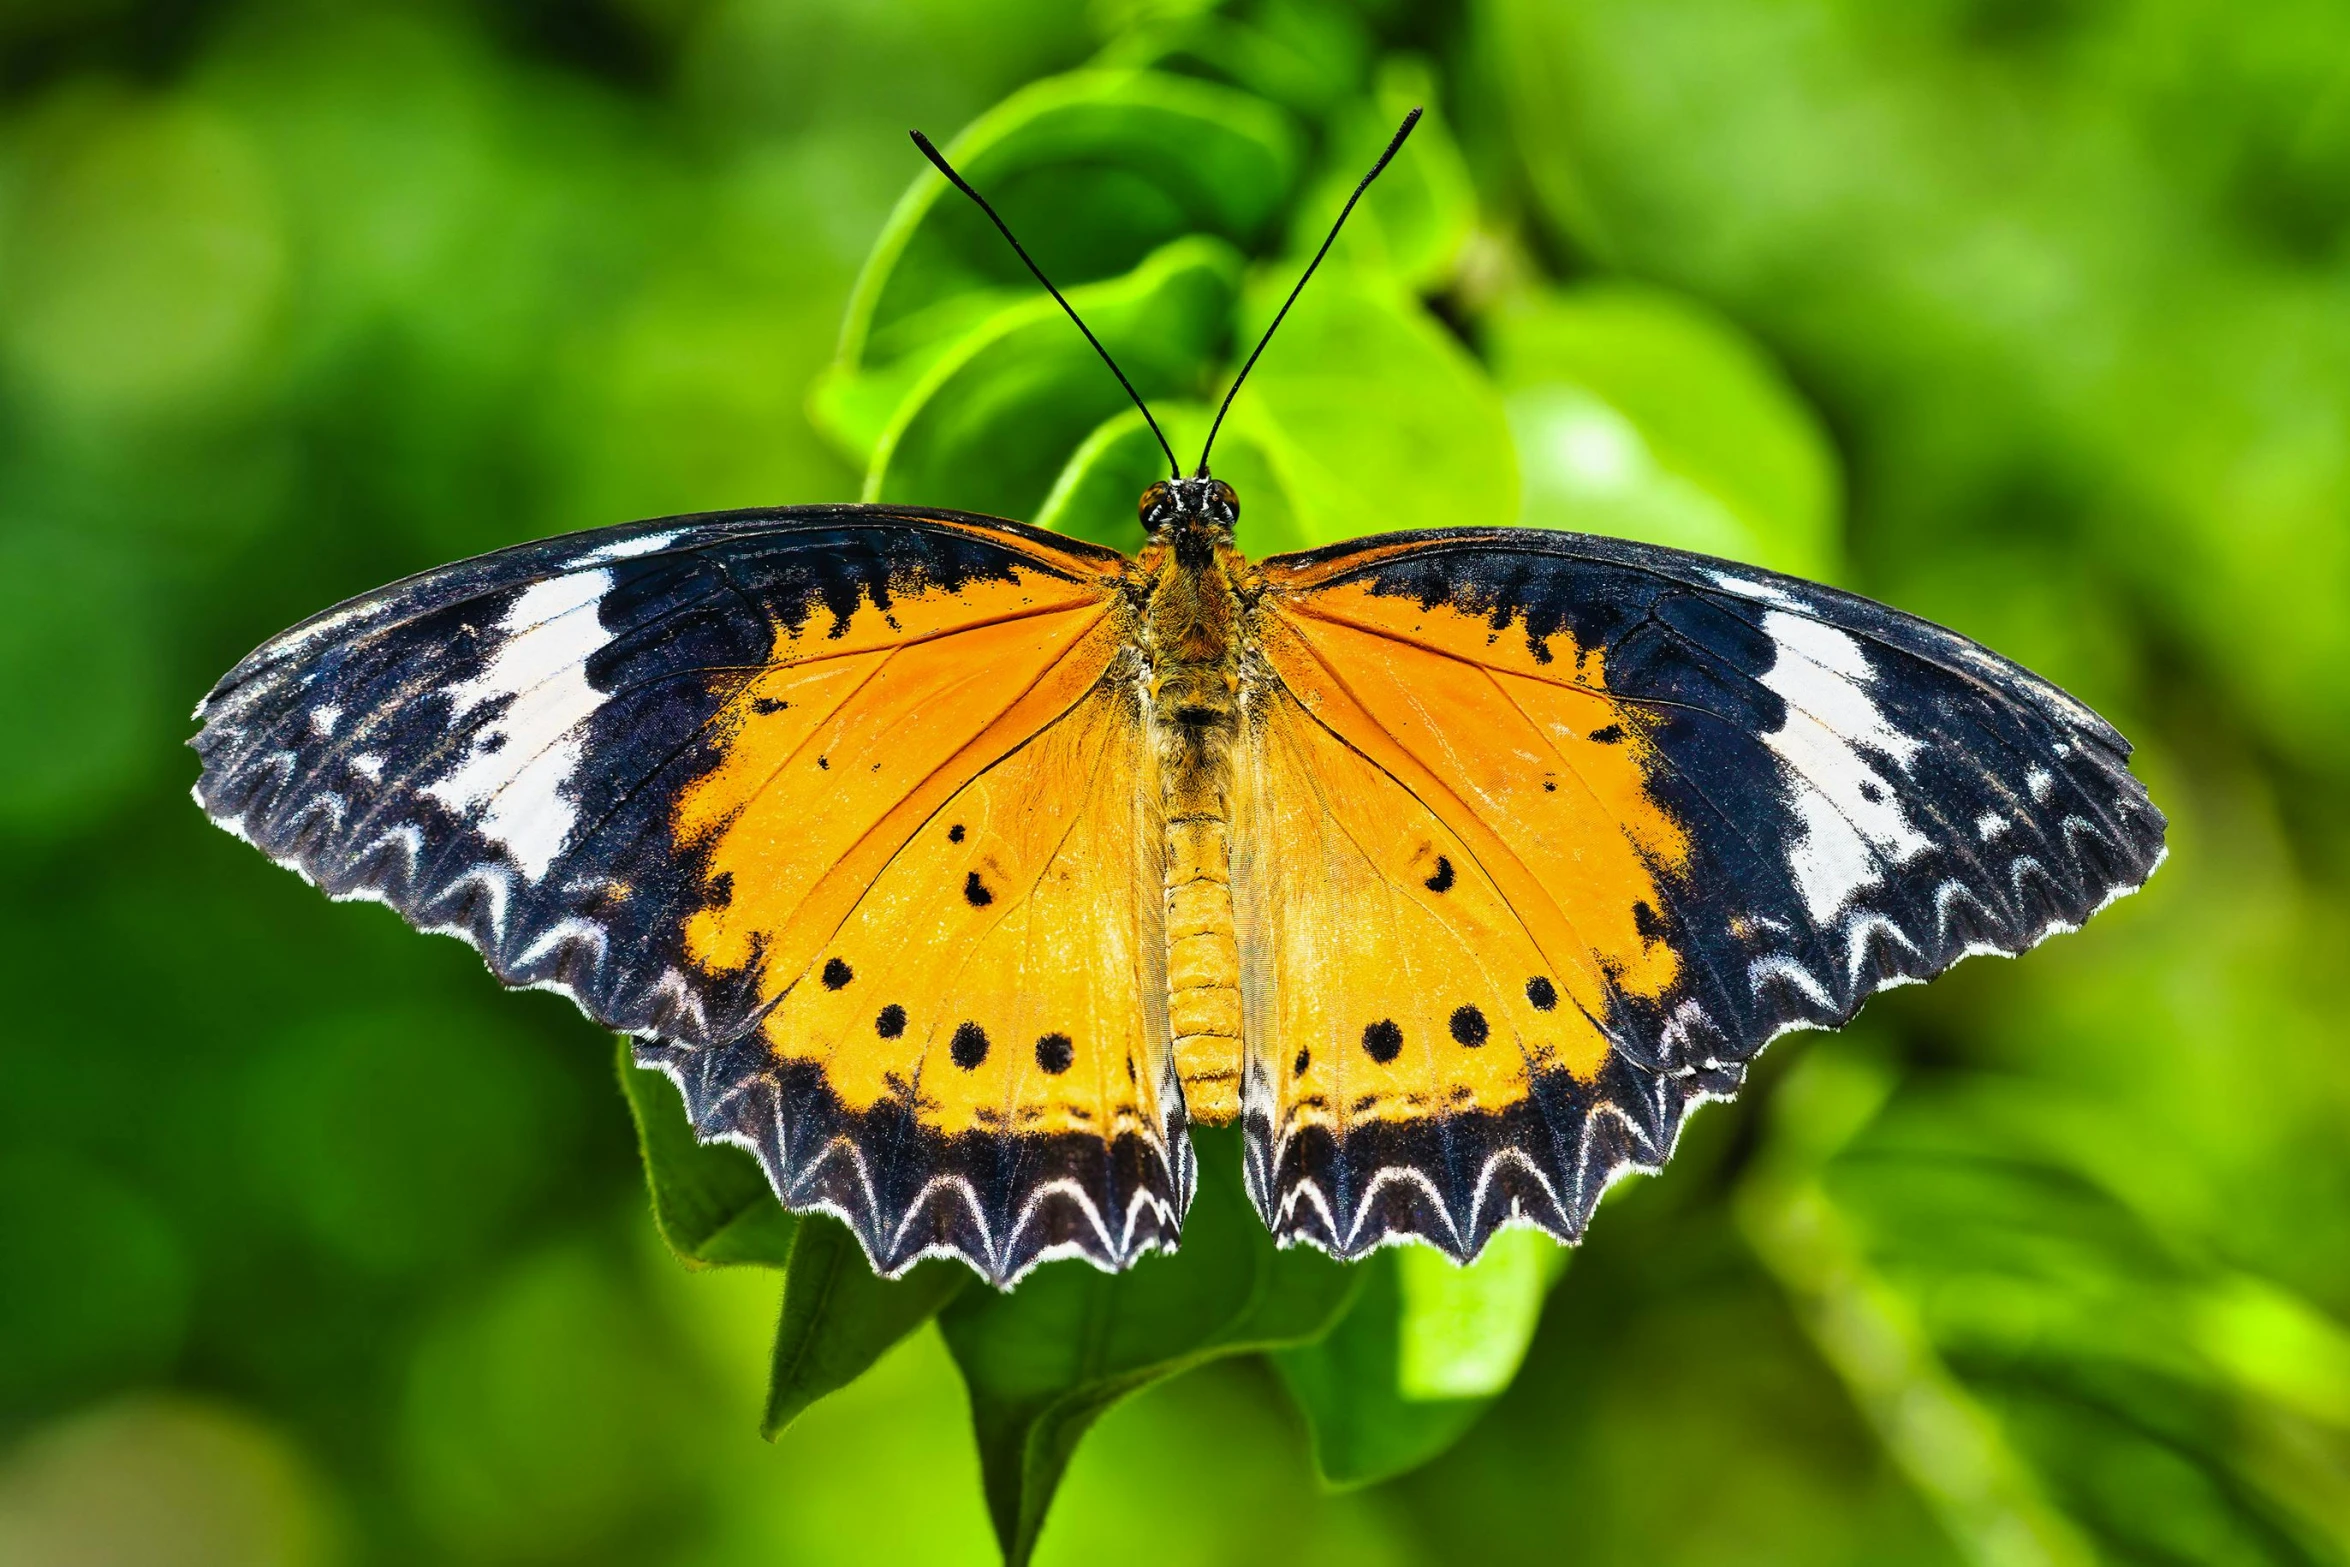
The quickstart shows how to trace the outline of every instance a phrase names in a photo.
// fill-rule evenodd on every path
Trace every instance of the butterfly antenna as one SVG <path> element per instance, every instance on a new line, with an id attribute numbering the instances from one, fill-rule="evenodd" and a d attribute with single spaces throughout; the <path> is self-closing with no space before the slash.
<path id="1" fill-rule="evenodd" d="M 928 160 L 956 187 L 984 212 L 1022 261 L 1083 334 L 1141 412 L 1168 459 L 1173 477 L 1181 479 L 1180 463 L 1149 408 L 1107 350 L 1029 254 L 993 207 L 955 170 L 921 130 L 910 131 L 911 139 Z"/>
<path id="2" fill-rule="evenodd" d="M 1239 388 L 1336 239 L 1341 229 L 1367 189 L 1391 162 L 1421 118 L 1423 110 L 1417 106 L 1408 113 L 1382 154 L 1354 189 L 1333 226 L 1227 392 L 1203 448 L 1196 475 L 1206 477 L 1209 451 Z"/>

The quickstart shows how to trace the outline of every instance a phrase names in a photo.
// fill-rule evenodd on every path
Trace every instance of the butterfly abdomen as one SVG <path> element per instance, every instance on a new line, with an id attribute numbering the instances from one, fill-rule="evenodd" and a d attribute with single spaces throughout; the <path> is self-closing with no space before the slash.
<path id="1" fill-rule="evenodd" d="M 1225 1124 L 1238 1116 L 1242 1053 L 1238 955 L 1230 880 L 1230 787 L 1233 739 L 1237 729 L 1237 598 L 1220 560 L 1194 561 L 1170 552 L 1159 561 L 1143 632 L 1150 668 L 1151 724 L 1167 838 L 1164 875 L 1170 1030 L 1188 1116 L 1205 1124 Z"/>
<path id="2" fill-rule="evenodd" d="M 1213 817 L 1194 816 L 1169 820 L 1166 889 L 1170 1021 L 1176 1062 L 1190 1119 L 1207 1124 L 1226 1124 L 1238 1115 L 1241 1055 L 1238 959 L 1229 876 L 1229 848 L 1226 822 Z"/>

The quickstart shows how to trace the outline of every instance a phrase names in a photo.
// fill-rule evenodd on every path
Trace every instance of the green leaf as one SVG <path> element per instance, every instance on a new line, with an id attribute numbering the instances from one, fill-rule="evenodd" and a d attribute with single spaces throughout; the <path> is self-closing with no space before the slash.
<path id="1" fill-rule="evenodd" d="M 1106 1274 L 1077 1259 L 1046 1264 L 1010 1293 L 970 1290 L 941 1313 L 941 1329 L 969 1387 L 989 1509 L 1006 1559 L 1016 1567 L 1028 1560 L 1062 1475 L 1083 1433 L 1113 1404 L 1150 1384 L 1216 1357 L 1308 1342 L 1329 1329 L 1359 1286 L 1357 1274 L 1315 1251 L 1277 1251 L 1242 1189 L 1239 1140 L 1232 1131 L 1195 1130 L 1200 1184 L 1176 1254 L 1147 1256 L 1124 1274 Z"/>
<path id="2" fill-rule="evenodd" d="M 864 498 L 954 507 L 1012 517 L 1030 517 L 1043 506 L 1068 458 L 1108 416 L 1131 405 L 1114 377 L 1050 298 L 1041 295 L 998 311 L 943 351 L 904 394 L 875 447 Z M 1222 341 L 1239 274 L 1239 256 L 1220 240 L 1198 235 L 1167 245 L 1127 276 L 1068 291 L 1071 301 L 1145 397 L 1197 389 Z"/>
<path id="3" fill-rule="evenodd" d="M 1217 451 L 1220 470 L 1224 441 L 1243 436 L 1261 450 L 1289 506 L 1288 519 L 1251 518 L 1244 492 L 1241 531 L 1249 554 L 1260 556 L 1396 529 L 1509 524 L 1519 516 L 1517 465 L 1502 397 L 1476 361 L 1410 296 L 1369 276 L 1341 273 L 1317 279 L 1300 299 L 1237 399 Z M 1251 280 L 1252 342 L 1295 279 L 1286 269 Z"/>
<path id="4" fill-rule="evenodd" d="M 1907 1082 L 1861 1044 L 1816 1044 L 1778 1096 L 1773 1135 L 1739 1196 L 1744 1228 L 1888 1450 L 1961 1547 L 1978 1560 L 2221 1560 L 2255 1563 L 2330 1559 L 2350 1502 L 2338 1456 L 2350 1423 L 2350 1331 L 2284 1286 L 2225 1267 L 2173 1243 L 2070 1163 L 2061 1140 L 2045 1140 L 2048 1090 L 1963 1072 Z"/>
<path id="5" fill-rule="evenodd" d="M 1815 578 L 1834 576 L 1838 562 L 1839 481 L 1835 456 L 1817 418 L 1759 349 L 1729 324 L 1676 295 L 1624 284 L 1525 293 L 1492 313 L 1485 336 L 1497 377 L 1508 393 L 1509 415 L 1526 481 L 1524 523 L 1610 534 L 1741 560 Z"/>
<path id="6" fill-rule="evenodd" d="M 1464 1268 L 1430 1247 L 1413 1246 L 1397 1249 L 1401 1306 L 1395 1383 L 1405 1398 L 1418 1400 L 1492 1396 L 1506 1390 L 1522 1364 L 1550 1289 L 1564 1271 L 1570 1252 L 1537 1229 L 1516 1229 L 1494 1236 L 1477 1260 Z"/>
<path id="7" fill-rule="evenodd" d="M 1349 1487 L 1380 1481 L 1424 1464 L 1458 1441 L 1513 1379 L 1533 1336 L 1543 1300 L 1565 1267 L 1568 1252 L 1538 1231 L 1511 1231 L 1495 1238 L 1476 1262 L 1464 1269 L 1430 1248 L 1411 1246 L 1386 1249 L 1362 1265 L 1368 1283 L 1347 1316 L 1319 1342 L 1274 1353 L 1272 1361 L 1309 1426 L 1317 1470 L 1327 1485 Z"/>
<path id="8" fill-rule="evenodd" d="M 930 1320 L 973 1277 L 966 1267 L 940 1258 L 920 1262 L 896 1280 L 878 1276 L 849 1228 L 825 1213 L 801 1216 L 789 1257 L 762 1433 L 772 1439 L 818 1399 L 851 1383 L 898 1342 Z"/>
<path id="9" fill-rule="evenodd" d="M 1208 82 L 1138 71 L 1100 70 L 1074 73 L 1033 84 L 992 109 L 946 146 L 947 157 L 987 198 L 1062 289 L 1127 273 L 1158 248 L 1186 234 L 1214 235 L 1246 248 L 1264 241 L 1297 173 L 1296 137 L 1282 113 L 1259 99 Z M 1035 283 L 983 214 L 933 171 L 924 168 L 901 200 L 870 254 L 848 307 L 839 354 L 844 371 L 864 371 L 966 330 L 1006 301 L 1035 295 Z"/>
<path id="10" fill-rule="evenodd" d="M 674 1254 L 690 1267 L 743 1264 L 785 1268 L 793 1246 L 796 1221 L 777 1201 L 762 1169 L 750 1153 L 730 1145 L 696 1141 L 679 1095 L 661 1072 L 636 1066 L 630 1039 L 620 1037 L 616 1059 L 620 1085 L 636 1127 L 657 1227 Z"/>
<path id="11" fill-rule="evenodd" d="M 1347 199 L 1410 109 L 1420 106 L 1426 112 L 1402 151 L 1365 195 L 1338 238 L 1325 265 L 1381 273 L 1408 289 L 1432 292 L 1450 278 L 1477 222 L 1477 203 L 1467 166 L 1438 105 L 1439 85 L 1425 61 L 1401 55 L 1381 63 L 1374 94 L 1350 104 L 1336 116 L 1314 191 L 1293 208 L 1291 246 L 1306 256 L 1319 246 Z"/>
<path id="12" fill-rule="evenodd" d="M 1229 81 L 1252 93 L 1308 115 L 1322 116 L 1361 86 L 1373 45 L 1361 15 L 1349 6 L 1329 0 L 1276 0 L 1255 7 L 1246 20 L 1218 14 L 1212 3 L 1189 7 L 1191 14 L 1168 15 L 1185 7 L 1158 4 L 1130 7 L 1150 14 L 1120 34 L 1102 53 L 1104 65 L 1151 66 Z"/>

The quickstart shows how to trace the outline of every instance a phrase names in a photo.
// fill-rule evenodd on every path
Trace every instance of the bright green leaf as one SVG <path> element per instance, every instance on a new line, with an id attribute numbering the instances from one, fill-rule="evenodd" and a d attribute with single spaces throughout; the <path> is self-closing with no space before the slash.
<path id="1" fill-rule="evenodd" d="M 1062 289 L 1126 273 L 1157 249 L 1186 234 L 1211 234 L 1246 247 L 1263 240 L 1296 175 L 1295 135 L 1280 112 L 1260 100 L 1208 82 L 1139 71 L 1083 71 L 1036 83 L 996 106 L 943 148 L 947 156 L 997 210 Z M 842 336 L 841 364 L 850 371 L 888 363 L 926 343 L 959 334 L 1009 298 L 1028 298 L 1036 285 L 982 213 L 933 171 L 921 172 L 873 248 L 851 300 Z"/>
<path id="2" fill-rule="evenodd" d="M 1167 460 L 1139 410 L 1130 407 L 1099 424 L 1072 453 L 1033 520 L 1037 525 L 1133 553 L 1145 542 L 1139 516 L 1139 498 L 1150 485 L 1169 476 Z M 1176 439 L 1172 405 L 1161 405 L 1152 410 L 1171 441 Z"/>
<path id="3" fill-rule="evenodd" d="M 1354 1305 L 1327 1335 L 1313 1343 L 1276 1352 L 1270 1358 L 1308 1424 L 1316 1469 L 1326 1484 L 1345 1488 L 1372 1483 L 1419 1467 L 1458 1441 L 1493 1402 L 1491 1396 L 1420 1398 L 1406 1395 L 1402 1373 L 1407 1313 L 1402 1277 L 1402 1247 L 1382 1251 L 1357 1266 L 1366 1279 Z"/>
<path id="4" fill-rule="evenodd" d="M 1411 1246 L 1398 1250 L 1397 1265 L 1401 1304 L 1396 1379 L 1399 1392 L 1409 1400 L 1495 1396 L 1507 1388 L 1525 1357 L 1549 1290 L 1564 1268 L 1570 1253 L 1540 1230 L 1516 1229 L 1494 1236 L 1478 1259 L 1464 1268 L 1430 1247 Z"/>
<path id="5" fill-rule="evenodd" d="M 2195 1310 L 2198 1346 L 2216 1367 L 2251 1393 L 2339 1430 L 2350 1430 L 2350 1330 L 2296 1295 L 2248 1274 L 2216 1280 Z"/>
<path id="6" fill-rule="evenodd" d="M 1220 1356 L 1308 1342 L 1325 1332 L 1358 1287 L 1357 1274 L 1315 1251 L 1277 1251 L 1241 1187 L 1239 1139 L 1230 1132 L 1194 1131 L 1199 1157 L 1199 1185 L 1177 1253 L 1147 1256 L 1125 1273 L 1108 1275 L 1077 1259 L 1046 1264 L 1010 1293 L 969 1290 L 941 1313 L 941 1328 L 969 1387 L 990 1512 L 1008 1563 L 1027 1561 L 1063 1472 L 1083 1433 L 1114 1403 L 1168 1376 Z"/>
<path id="7" fill-rule="evenodd" d="M 1977 1560 L 2170 1560 L 2299 1563 L 2350 1516 L 2350 1486 L 2323 1453 L 2340 1443 L 2350 1335 L 2322 1310 L 2275 1283 L 2216 1266 L 2173 1243 L 2068 1162 L 2063 1142 L 2035 1137 L 2030 1118 L 2048 1105 L 1977 1073 L 1909 1080 L 1842 1040 L 1814 1047 L 1779 1096 L 1774 1134 L 1740 1197 L 1746 1230 L 1893 1457 Z"/>
<path id="8" fill-rule="evenodd" d="M 1512 1230 L 1495 1237 L 1476 1261 L 1463 1268 L 1430 1247 L 1408 1246 L 1384 1251 L 1363 1266 L 1371 1279 L 1349 1314 L 1322 1341 L 1277 1353 L 1272 1359 L 1309 1426 L 1318 1471 L 1326 1482 L 1339 1487 L 1370 1483 L 1418 1467 L 1455 1443 L 1514 1378 L 1532 1340 L 1546 1295 L 1565 1270 L 1570 1253 L 1538 1230 Z"/>
<path id="9" fill-rule="evenodd" d="M 801 1216 L 790 1250 L 762 1432 L 771 1439 L 818 1399 L 849 1384 L 907 1335 L 929 1321 L 972 1277 L 967 1267 L 941 1259 L 925 1260 L 895 1280 L 878 1276 L 849 1228 L 827 1214 Z"/>
<path id="10" fill-rule="evenodd" d="M 690 1267 L 745 1264 L 784 1268 L 794 1243 L 795 1218 L 777 1202 L 764 1173 L 750 1153 L 730 1145 L 697 1142 L 679 1096 L 661 1073 L 635 1065 L 630 1039 L 621 1037 L 617 1052 L 617 1074 L 637 1130 L 657 1227 L 672 1251 Z"/>
<path id="11" fill-rule="evenodd" d="M 1130 404 L 1119 384 L 1053 301 L 1042 295 L 1004 309 L 957 340 L 907 392 L 876 446 L 864 493 L 867 500 L 917 502 L 1013 517 L 1030 517 L 1043 506 L 1066 459 L 1104 419 Z M 1073 303 L 1145 398 L 1197 387 L 1222 339 L 1239 269 L 1238 256 L 1220 240 L 1198 235 L 1166 246 L 1125 277 L 1068 291 Z"/>
<path id="12" fill-rule="evenodd" d="M 1740 560 L 1811 577 L 1834 576 L 1838 565 L 1838 473 L 1833 451 L 1814 414 L 1760 351 L 1731 325 L 1666 292 L 1622 284 L 1525 294 L 1494 313 L 1485 334 L 1498 378 L 1509 394 L 1509 415 L 1525 477 L 1525 523 L 1609 534 Z"/>
<path id="13" fill-rule="evenodd" d="M 1317 278 L 1300 299 L 1237 399 L 1223 439 L 1242 436 L 1260 447 L 1293 513 L 1281 527 L 1249 521 L 1245 493 L 1242 528 L 1252 556 L 1298 549 L 1391 530 L 1445 526 L 1507 525 L 1518 516 L 1518 472 L 1502 398 L 1477 362 L 1413 300 L 1361 277 L 1343 274 Z M 1265 276 L 1252 286 L 1250 340 L 1269 319 L 1293 279 Z"/>

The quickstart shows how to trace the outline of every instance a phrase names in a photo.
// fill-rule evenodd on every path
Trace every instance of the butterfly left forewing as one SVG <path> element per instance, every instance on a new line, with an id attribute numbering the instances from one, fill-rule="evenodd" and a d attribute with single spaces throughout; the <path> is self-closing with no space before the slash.
<path id="1" fill-rule="evenodd" d="M 201 708 L 199 801 L 217 821 L 341 898 L 366 897 L 475 944 L 504 983 L 561 989 L 600 1023 L 661 1042 L 655 1053 L 697 1091 L 702 1128 L 759 1146 L 782 1193 L 847 1214 L 885 1268 L 930 1250 L 958 1252 L 998 1279 L 1059 1248 L 1118 1263 L 1171 1234 L 1186 1193 L 1180 1123 L 1142 1019 L 1159 990 L 1143 939 L 1107 943 L 1087 962 L 1033 934 L 1067 913 L 1074 842 L 1088 908 L 1149 920 L 1155 904 L 1126 883 L 1154 838 L 1128 774 L 1140 763 L 1130 682 L 1111 677 L 1127 643 L 1124 557 L 993 519 L 888 508 L 820 507 L 669 520 L 522 546 L 394 584 L 274 638 L 228 675 Z M 1006 996 L 1064 1014 L 1072 1046 L 1069 1068 L 958 1082 L 891 1053 L 926 1041 L 930 1014 L 976 1015 Z M 841 931 L 862 929 L 861 971 L 907 981 L 908 1045 L 839 1031 L 810 1009 Z M 953 888 L 915 887 L 936 812 L 968 809 L 972 846 L 1007 883 L 978 949 L 970 926 L 920 925 L 911 908 L 976 910 Z M 1008 837 L 1007 777 L 1060 815 L 1060 841 Z M 809 1174 L 816 1147 L 856 1139 L 864 1200 Z M 827 1130 L 815 1145 L 781 1139 L 744 1118 L 759 1097 Z M 875 1115 L 874 1087 L 894 1071 L 911 1085 L 906 1117 Z"/>
<path id="2" fill-rule="evenodd" d="M 1301 1098 L 1279 1071 L 1302 977 L 1291 964 L 1252 963 L 1255 1078 L 1266 1090 L 1251 1124 L 1269 1217 L 1287 1233 L 1332 1244 L 1298 1213 L 1329 1200 L 1334 1249 L 1356 1251 L 1396 1231 L 1421 1234 L 1465 1256 L 1513 1213 L 1572 1238 L 1613 1174 L 1663 1162 L 1688 1105 L 1735 1090 L 1754 1051 L 1786 1027 L 1840 1024 L 1883 985 L 1929 977 L 1972 951 L 2019 952 L 2138 885 L 2161 858 L 2163 821 L 2125 765 L 2129 748 L 2105 723 L 2045 682 L 1955 635 L 1854 596 L 1672 551 L 1548 532 L 1464 530 L 1374 539 L 1265 563 L 1256 634 L 1263 689 L 1258 732 L 1302 755 L 1342 745 L 1358 782 L 1462 845 L 1453 887 L 1500 898 L 1558 992 L 1605 1044 L 1529 1068 L 1516 1118 L 1445 1110 L 1453 1067 L 1433 1058 L 1419 1087 L 1425 1113 L 1302 1135 Z M 1302 882 L 1284 904 L 1255 898 L 1243 956 L 1340 917 L 1334 901 Z M 1414 954 L 1447 985 L 1470 986 L 1474 968 L 1448 952 L 1483 941 L 1462 897 L 1448 929 Z M 1346 1210 L 1330 1193 L 1420 1189 L 1427 1203 Z M 1335 961 L 1307 976 L 1340 998 L 1379 979 Z M 1408 891 L 1416 841 L 1387 849 L 1377 875 Z M 1279 767 L 1264 761 L 1265 799 L 1279 787 Z"/>

